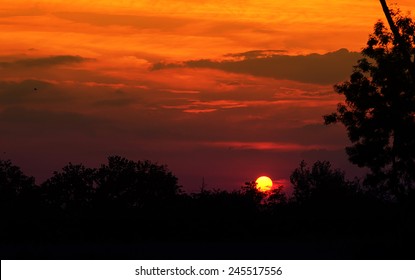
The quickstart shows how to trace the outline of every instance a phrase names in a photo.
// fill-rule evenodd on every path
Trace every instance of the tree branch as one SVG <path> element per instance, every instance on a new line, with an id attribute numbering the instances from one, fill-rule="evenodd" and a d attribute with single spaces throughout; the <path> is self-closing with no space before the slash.
<path id="1" fill-rule="evenodd" d="M 388 6 L 386 2 L 386 0 L 379 0 L 381 4 L 384 13 L 388 22 L 390 28 L 394 36 L 395 41 L 400 47 L 401 45 L 401 50 L 405 60 L 405 63 L 407 63 L 408 70 L 409 70 L 412 78 L 412 82 L 415 82 L 415 61 L 412 63 L 410 51 L 409 50 L 405 48 L 405 42 L 403 38 L 399 32 L 399 30 L 394 21 L 392 17 L 392 15 Z"/>
<path id="2" fill-rule="evenodd" d="M 402 39 L 398 29 L 393 20 L 392 17 L 390 10 L 387 5 L 386 0 L 380 0 L 381 5 L 391 30 L 395 38 L 400 45 L 402 43 Z"/>

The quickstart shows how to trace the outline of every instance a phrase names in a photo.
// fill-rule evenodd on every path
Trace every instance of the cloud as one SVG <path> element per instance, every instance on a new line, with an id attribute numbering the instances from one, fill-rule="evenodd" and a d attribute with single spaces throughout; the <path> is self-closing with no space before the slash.
<path id="1" fill-rule="evenodd" d="M 20 7 L 17 9 L 4 9 L 0 10 L 0 18 L 20 17 L 35 16 L 43 15 L 45 13 L 40 10 L 40 9 L 34 7 L 28 8 Z"/>
<path id="2" fill-rule="evenodd" d="M 209 184 L 227 188 L 235 187 L 263 172 L 268 172 L 276 178 L 288 178 L 289 174 L 302 158 L 300 154 L 315 150 L 330 150 L 340 146 L 339 155 L 344 157 L 344 129 L 340 126 L 302 125 L 303 119 L 321 119 L 322 112 L 330 112 L 331 108 L 309 107 L 305 99 L 313 98 L 330 87 L 309 84 L 305 85 L 295 82 L 253 77 L 256 83 L 247 87 L 239 86 L 226 93 L 214 93 L 203 90 L 199 93 L 176 92 L 166 91 L 164 87 L 145 89 L 127 85 L 121 87 L 103 84 L 65 83 L 38 84 L 42 81 L 27 80 L 20 83 L 4 82 L 0 88 L 16 94 L 27 89 L 31 91 L 35 85 L 39 92 L 27 94 L 19 101 L 0 109 L 0 124 L 3 134 L 0 145 L 12 158 L 20 159 L 23 167 L 40 179 L 47 178 L 51 172 L 69 161 L 97 165 L 104 160 L 106 155 L 121 154 L 133 159 L 150 159 L 168 164 L 187 188 L 195 186 L 203 176 Z M 230 76 L 243 80 L 248 75 L 222 73 L 218 78 L 224 79 Z M 323 95 L 316 105 L 322 106 L 328 97 Z M 211 78 L 210 72 L 221 72 L 217 70 L 209 70 L 204 76 Z M 268 83 L 265 87 L 253 86 L 257 84 Z M 256 95 L 262 91 L 269 92 L 265 95 Z M 56 98 L 53 104 L 51 98 Z"/>
<path id="3" fill-rule="evenodd" d="M 120 98 L 116 99 L 109 99 L 99 100 L 95 102 L 94 101 L 94 105 L 101 107 L 126 107 L 131 105 L 137 102 L 137 101 L 131 98 Z"/>
<path id="4" fill-rule="evenodd" d="M 217 147 L 225 147 L 229 149 L 253 150 L 258 150 L 288 152 L 297 151 L 320 150 L 334 150 L 339 148 L 337 147 L 332 147 L 325 145 L 304 145 L 293 143 L 268 142 L 239 142 L 233 141 L 235 142 L 211 142 L 206 145 Z"/>
<path id="5" fill-rule="evenodd" d="M 14 139 L 14 142 L 19 135 L 23 139 L 42 139 L 46 140 L 49 136 L 55 139 L 64 138 L 66 137 L 63 135 L 93 135 L 99 132 L 105 132 L 108 127 L 111 127 L 110 122 L 101 117 L 95 116 L 90 116 L 85 114 L 74 112 L 57 112 L 50 110 L 37 110 L 25 108 L 21 106 L 13 106 L 6 108 L 0 112 L 0 123 L 2 130 L 8 134 L 7 139 Z"/>
<path id="6" fill-rule="evenodd" d="M 178 14 L 157 14 L 157 13 L 134 15 L 126 13 L 118 14 L 91 12 L 61 12 L 53 13 L 56 17 L 76 23 L 82 23 L 99 27 L 130 27 L 139 30 L 145 30 L 166 32 L 170 32 L 178 31 L 182 34 L 194 34 L 212 36 L 220 36 L 225 34 L 229 35 L 229 31 L 253 30 L 253 22 L 245 22 L 233 19 L 203 18 L 197 16 Z"/>
<path id="7" fill-rule="evenodd" d="M 346 79 L 351 72 L 353 66 L 361 56 L 358 52 L 350 52 L 344 48 L 340 50 L 323 54 L 313 54 L 292 56 L 288 55 L 274 54 L 276 51 L 252 51 L 243 53 L 231 54 L 225 55 L 228 57 L 240 58 L 237 60 L 226 60 L 218 61 L 207 59 L 192 60 L 176 63 L 167 63 L 161 62 L 153 64 L 152 70 L 158 70 L 168 68 L 178 68 L 182 67 L 191 68 L 203 68 L 218 69 L 227 72 L 249 74 L 255 76 L 290 80 L 308 83 L 325 84 L 332 84 Z"/>
<path id="8" fill-rule="evenodd" d="M 32 58 L 25 58 L 19 59 L 12 61 L 6 61 L 0 62 L 0 67 L 6 68 L 13 67 L 19 67 L 17 68 L 26 67 L 50 67 L 60 65 L 76 64 L 94 60 L 95 59 L 80 57 L 82 56 L 62 55 L 55 56 L 44 57 Z"/>
<path id="9" fill-rule="evenodd" d="M 269 57 L 274 55 L 286 52 L 285 50 L 251 50 L 253 51 L 249 51 L 240 53 L 232 53 L 224 55 L 226 57 L 238 58 L 243 59 L 253 59 Z"/>
<path id="10" fill-rule="evenodd" d="M 20 82 L 4 81 L 0 81 L 0 105 L 8 105 L 22 103 L 30 103 L 36 100 L 42 99 L 44 102 L 44 96 L 39 96 L 38 91 L 41 89 L 42 93 L 46 90 L 48 91 L 54 87 L 54 85 L 48 82 L 39 80 L 24 80 Z M 50 103 L 53 99 L 51 101 L 49 94 L 47 97 L 50 98 L 46 102 Z"/>
<path id="11" fill-rule="evenodd" d="M 218 109 L 186 109 L 188 110 L 184 110 L 183 112 L 195 114 L 204 113 L 209 113 L 214 112 Z"/>
<path id="12" fill-rule="evenodd" d="M 197 94 L 201 92 L 197 90 L 185 90 L 169 89 L 165 89 L 164 91 L 172 93 L 188 94 Z"/>
<path id="13" fill-rule="evenodd" d="M 109 26 L 129 26 L 134 27 L 138 29 L 153 29 L 165 30 L 170 31 L 176 28 L 181 27 L 190 23 L 194 20 L 173 17 L 161 16 L 154 16 L 142 15 L 138 16 L 126 14 L 122 14 L 118 15 L 114 14 L 103 14 L 91 12 L 59 12 L 54 14 L 60 18 L 80 23 L 86 23 L 91 25 L 108 27 Z"/>

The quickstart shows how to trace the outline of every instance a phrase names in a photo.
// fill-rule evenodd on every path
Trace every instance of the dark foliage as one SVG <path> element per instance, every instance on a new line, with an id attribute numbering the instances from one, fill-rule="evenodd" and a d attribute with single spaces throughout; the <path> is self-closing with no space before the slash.
<path id="1" fill-rule="evenodd" d="M 12 164 L 11 160 L 0 160 L 0 192 L 2 200 L 10 200 L 15 198 L 26 190 L 34 187 L 34 178 L 24 175 L 20 168 Z"/>
<path id="2" fill-rule="evenodd" d="M 296 202 L 301 204 L 312 201 L 318 201 L 322 203 L 330 203 L 334 201 L 337 203 L 341 200 L 347 199 L 357 193 L 358 183 L 346 180 L 344 172 L 338 169 L 333 169 L 330 162 L 326 161 L 316 161 L 310 169 L 304 161 L 302 161 L 299 167 L 294 170 L 290 178 L 291 183 L 294 187 L 293 195 Z"/>
<path id="3" fill-rule="evenodd" d="M 64 209 L 68 207 L 72 207 L 85 208 L 90 207 L 95 191 L 96 170 L 94 169 L 88 168 L 80 164 L 76 166 L 70 163 L 64 167 L 61 172 L 54 172 L 52 177 L 44 182 L 41 187 L 45 202 L 53 207 L 56 207 Z"/>
<path id="4" fill-rule="evenodd" d="M 355 67 L 349 81 L 336 85 L 335 90 L 340 94 L 344 95 L 346 100 L 345 104 L 339 104 L 336 112 L 324 117 L 326 124 L 340 122 L 346 127 L 352 146 L 345 148 L 351 162 L 361 167 L 366 167 L 370 169 L 371 173 L 367 179 L 366 183 L 381 190 L 378 192 L 391 198 L 403 199 L 414 186 L 415 178 L 415 139 L 412 134 L 415 129 L 415 24 L 412 18 L 388 10 L 387 16 L 393 32 L 389 31 L 383 22 L 379 21 L 375 24 L 374 31 L 370 36 L 366 46 L 362 52 L 365 58 L 361 59 Z"/>
<path id="5" fill-rule="evenodd" d="M 96 169 L 70 164 L 55 174 L 39 187 L 34 186 L 34 179 L 25 175 L 9 161 L 2 161 L 0 167 L 2 194 L 8 194 L 2 198 L 2 229 L 0 243 L 2 258 L 178 258 L 319 258 L 409 258 L 415 244 L 412 237 L 415 232 L 413 221 L 415 214 L 413 195 L 408 197 L 406 203 L 398 204 L 379 200 L 370 194 L 359 191 L 357 183 L 347 181 L 342 171 L 331 167 L 329 162 L 316 162 L 309 168 L 303 161 L 291 176 L 294 187 L 294 199 L 288 201 L 281 187 L 265 194 L 258 191 L 254 182 L 248 182 L 237 191 L 205 190 L 192 194 L 181 193 L 175 176 L 164 166 L 145 161 L 132 161 L 119 157 L 110 157 L 107 163 Z"/>
<path id="6" fill-rule="evenodd" d="M 0 200 L 2 205 L 9 204 L 17 203 L 18 198 L 24 199 L 23 198 L 32 196 L 35 191 L 35 178 L 31 177 L 25 175 L 18 166 L 13 165 L 10 160 L 0 160 Z"/>
<path id="7" fill-rule="evenodd" d="M 108 158 L 108 164 L 104 164 L 97 170 L 96 177 L 97 188 L 96 193 L 97 201 L 107 208 L 111 206 L 118 208 L 137 208 L 156 207 L 169 202 L 180 193 L 180 189 L 177 178 L 168 170 L 166 166 L 155 164 L 149 161 L 139 161 L 135 162 L 118 156 L 113 156 Z"/>

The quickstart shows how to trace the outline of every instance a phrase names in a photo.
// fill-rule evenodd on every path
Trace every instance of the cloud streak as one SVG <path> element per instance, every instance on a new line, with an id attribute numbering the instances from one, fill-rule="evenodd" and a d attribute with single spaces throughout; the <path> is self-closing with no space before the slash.
<path id="1" fill-rule="evenodd" d="M 251 51 L 243 53 L 231 54 L 226 54 L 227 57 L 231 56 L 238 59 L 227 59 L 219 61 L 208 59 L 191 60 L 177 63 L 169 63 L 161 62 L 153 64 L 151 70 L 159 70 L 169 68 L 179 68 L 183 67 L 190 68 L 208 68 L 221 70 L 227 72 L 247 74 L 255 76 L 297 81 L 306 83 L 327 84 L 332 84 L 344 80 L 350 74 L 352 67 L 362 56 L 356 52 L 350 52 L 344 48 L 340 50 L 323 54 L 314 54 L 293 56 L 289 55 L 273 54 L 276 52 L 264 51 Z"/>
<path id="2" fill-rule="evenodd" d="M 44 57 L 32 58 L 25 58 L 12 61 L 6 61 L 0 62 L 0 67 L 7 68 L 11 68 L 18 67 L 16 68 L 27 67 L 33 68 L 36 67 L 51 67 L 61 65 L 77 64 L 90 61 L 94 61 L 94 59 L 81 57 L 82 56 L 62 55 L 55 56 Z"/>
<path id="3" fill-rule="evenodd" d="M 299 151 L 322 150 L 336 150 L 340 148 L 335 146 L 330 147 L 326 145 L 304 145 L 293 143 L 268 142 L 230 142 L 213 142 L 207 143 L 208 146 L 219 147 L 224 147 L 229 149 L 246 150 L 256 150 L 271 151 L 288 152 Z"/>

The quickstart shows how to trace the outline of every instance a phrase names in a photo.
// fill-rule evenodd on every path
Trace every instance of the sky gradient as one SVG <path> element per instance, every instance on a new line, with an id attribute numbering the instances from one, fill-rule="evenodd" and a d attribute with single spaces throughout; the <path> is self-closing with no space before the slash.
<path id="1" fill-rule="evenodd" d="M 348 142 L 343 126 L 323 126 L 322 115 L 333 112 L 342 98 L 333 92 L 333 85 L 347 79 L 376 21 L 383 18 L 380 3 L 374 0 L 306 1 L 256 1 L 252 0 L 214 1 L 203 0 L 179 1 L 100 1 L 91 0 L 52 1 L 2 0 L 0 7 L 0 26 L 1 40 L 0 61 L 0 143 L 2 158 L 9 158 L 40 183 L 69 162 L 96 167 L 110 155 L 120 155 L 135 160 L 147 159 L 167 165 L 187 191 L 198 191 L 203 179 L 209 187 L 234 189 L 264 174 L 287 186 L 289 175 L 302 159 L 311 163 L 317 160 L 331 160 L 336 167 L 345 169 L 350 177 L 363 173 L 347 162 L 344 148 Z M 403 12 L 414 10 L 413 0 L 401 0 L 396 2 Z"/>

